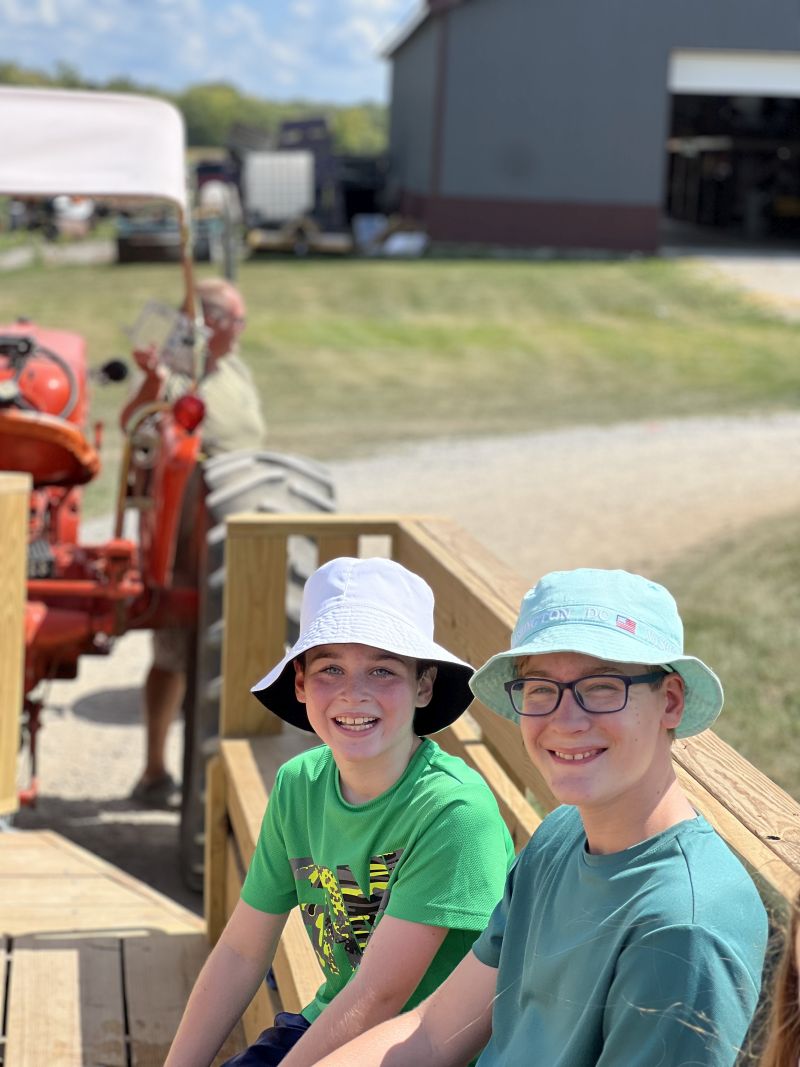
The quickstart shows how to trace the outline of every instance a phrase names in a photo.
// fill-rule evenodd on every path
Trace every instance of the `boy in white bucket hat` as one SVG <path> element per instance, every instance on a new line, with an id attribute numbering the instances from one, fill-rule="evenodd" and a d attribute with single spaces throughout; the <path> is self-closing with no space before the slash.
<path id="1" fill-rule="evenodd" d="M 437 1067 L 462 1064 L 484 1046 L 478 1067 L 510 1067 L 530 1063 L 559 1067 L 732 1067 L 757 1003 L 767 932 L 765 911 L 749 875 L 711 826 L 695 812 L 674 775 L 670 749 L 673 736 L 688 737 L 708 727 L 720 712 L 723 696 L 719 680 L 705 664 L 683 652 L 683 629 L 673 597 L 661 585 L 627 572 L 583 569 L 549 574 L 525 595 L 509 649 L 491 658 L 472 678 L 472 691 L 488 708 L 518 724 L 530 759 L 561 805 L 545 818 L 509 874 L 504 895 L 482 936 L 444 985 L 417 1009 L 376 1029 L 321 1062 L 327 1067 L 416 1064 Z"/>
<path id="2" fill-rule="evenodd" d="M 324 744 L 292 759 L 279 770 L 239 902 L 197 982 L 167 1061 L 168 1067 L 209 1064 L 269 969 L 289 911 L 297 904 L 326 980 L 301 1014 L 280 1013 L 254 1045 L 228 1062 L 231 1067 L 311 1064 L 371 1026 L 417 1004 L 445 979 L 467 952 L 498 902 L 515 851 L 495 800 L 482 778 L 461 760 L 447 754 L 428 736 L 455 722 L 472 700 L 468 682 L 474 670 L 433 640 L 433 593 L 423 580 L 392 560 L 339 558 L 319 568 L 305 584 L 298 642 L 252 690 L 263 704 L 289 723 L 316 733 Z"/>

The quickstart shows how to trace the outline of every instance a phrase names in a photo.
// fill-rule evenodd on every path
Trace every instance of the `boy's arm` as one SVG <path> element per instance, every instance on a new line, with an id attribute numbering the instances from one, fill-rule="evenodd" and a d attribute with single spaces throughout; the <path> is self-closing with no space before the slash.
<path id="1" fill-rule="evenodd" d="M 221 1046 L 251 1000 L 272 962 L 287 915 L 275 915 L 259 911 L 240 899 L 237 904 L 219 940 L 199 974 L 165 1063 L 165 1067 L 208 1067 Z"/>
<path id="2" fill-rule="evenodd" d="M 386 1022 L 318 1062 L 320 1067 L 398 1067 L 405 1065 L 412 1067 L 459 1067 L 474 1058 L 491 1037 L 492 1007 L 496 989 L 497 971 L 479 961 L 470 951 L 447 979 L 430 997 L 411 1011 Z"/>
<path id="3" fill-rule="evenodd" d="M 426 972 L 448 933 L 447 929 L 399 919 L 386 915 L 372 935 L 357 971 L 284 1060 L 285 1067 L 307 1067 L 368 1029 L 399 1013 L 411 996 Z"/>

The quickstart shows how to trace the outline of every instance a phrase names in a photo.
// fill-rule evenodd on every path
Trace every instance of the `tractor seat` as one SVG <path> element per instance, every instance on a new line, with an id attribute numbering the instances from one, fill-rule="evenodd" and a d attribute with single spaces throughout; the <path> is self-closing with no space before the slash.
<path id="1" fill-rule="evenodd" d="M 67 487 L 84 484 L 92 479 L 100 470 L 100 459 L 95 449 L 86 439 L 78 427 L 57 417 L 42 413 L 9 408 L 0 410 L 0 470 L 30 473 L 35 488 L 49 485 Z"/>

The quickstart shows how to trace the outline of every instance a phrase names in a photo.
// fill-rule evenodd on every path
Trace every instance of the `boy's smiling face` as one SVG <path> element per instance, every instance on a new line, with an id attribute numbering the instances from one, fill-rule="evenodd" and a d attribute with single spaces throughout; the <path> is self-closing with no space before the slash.
<path id="1" fill-rule="evenodd" d="M 665 776 L 671 772 L 669 728 L 679 725 L 683 707 L 683 682 L 678 674 L 668 674 L 656 691 L 647 684 L 631 685 L 625 709 L 607 714 L 590 714 L 581 708 L 571 691 L 565 690 L 557 709 L 547 716 L 519 718 L 524 744 L 532 761 L 559 802 L 577 806 L 583 814 L 613 818 L 649 809 L 664 787 Z M 648 665 L 613 663 L 582 654 L 564 652 L 525 657 L 518 665 L 517 676 L 546 678 L 566 682 L 598 673 L 608 672 L 634 676 L 648 671 Z"/>
<path id="2" fill-rule="evenodd" d="M 310 724 L 320 739 L 331 748 L 339 770 L 345 795 L 358 791 L 357 780 L 364 775 L 373 776 L 376 783 L 386 783 L 379 793 L 390 787 L 402 773 L 419 742 L 413 730 L 414 710 L 428 704 L 431 699 L 435 669 L 430 669 L 417 677 L 417 660 L 360 644 L 348 643 L 317 646 L 305 653 L 305 666 L 295 660 L 295 687 L 297 699 L 305 704 Z"/>

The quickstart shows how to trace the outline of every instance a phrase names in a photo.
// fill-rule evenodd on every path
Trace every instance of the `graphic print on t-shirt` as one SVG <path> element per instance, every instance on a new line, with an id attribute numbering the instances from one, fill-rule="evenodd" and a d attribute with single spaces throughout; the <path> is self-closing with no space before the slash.
<path id="1" fill-rule="evenodd" d="M 311 857 L 290 860 L 296 880 L 325 891 L 325 902 L 301 902 L 300 910 L 321 967 L 329 973 L 339 975 L 339 970 L 334 953 L 334 944 L 341 944 L 353 969 L 357 968 L 378 918 L 389 903 L 388 885 L 391 874 L 402 854 L 402 849 L 371 858 L 369 869 L 369 896 L 364 896 L 349 866 L 340 864 L 335 870 L 316 864 Z"/>

